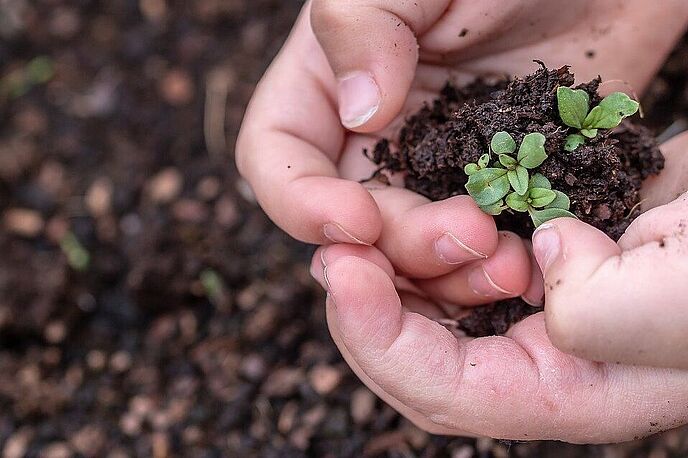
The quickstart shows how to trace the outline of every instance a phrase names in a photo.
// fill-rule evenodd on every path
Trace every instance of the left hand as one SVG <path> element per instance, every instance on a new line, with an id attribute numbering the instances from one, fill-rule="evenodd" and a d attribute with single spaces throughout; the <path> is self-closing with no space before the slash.
<path id="1" fill-rule="evenodd" d="M 535 255 L 544 273 L 546 289 L 546 324 L 549 337 L 558 349 L 589 360 L 688 369 L 688 192 L 688 132 L 665 144 L 662 149 L 667 161 L 665 171 L 645 183 L 643 191 L 645 213 L 635 220 L 617 244 L 597 230 L 578 221 L 558 219 L 536 231 L 533 241 Z"/>

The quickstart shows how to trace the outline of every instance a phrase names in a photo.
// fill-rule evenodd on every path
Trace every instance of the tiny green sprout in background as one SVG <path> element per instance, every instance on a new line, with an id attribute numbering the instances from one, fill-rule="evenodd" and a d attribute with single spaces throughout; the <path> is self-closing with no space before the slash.
<path id="1" fill-rule="evenodd" d="M 0 96 L 8 96 L 13 99 L 21 97 L 28 93 L 33 87 L 45 84 L 53 78 L 55 72 L 53 60 L 47 56 L 37 56 L 31 60 L 24 66 L 13 71 L 0 79 Z"/>
<path id="2" fill-rule="evenodd" d="M 221 276 L 213 269 L 207 268 L 202 271 L 199 278 L 203 287 L 205 293 L 209 300 L 214 303 L 221 303 L 225 294 L 225 285 Z"/>
<path id="3" fill-rule="evenodd" d="M 75 270 L 80 271 L 85 271 L 88 267 L 90 263 L 90 255 L 72 232 L 71 231 L 66 233 L 60 242 L 60 246 L 67 259 L 68 264 Z"/>
<path id="4" fill-rule="evenodd" d="M 618 126 L 624 118 L 634 115 L 639 110 L 639 103 L 629 97 L 625 94 L 620 92 L 613 93 L 603 99 L 599 105 L 590 110 L 589 94 L 580 88 L 576 90 L 563 86 L 558 88 L 557 93 L 558 108 L 561 119 L 568 126 L 579 130 L 579 133 L 568 135 L 564 148 L 568 151 L 573 152 L 588 139 L 596 138 L 599 129 L 610 129 Z"/>
<path id="5" fill-rule="evenodd" d="M 465 165 L 464 171 L 469 177 L 466 189 L 483 211 L 494 216 L 501 214 L 505 210 L 510 209 L 517 212 L 528 212 L 536 227 L 549 220 L 560 217 L 575 217 L 570 211 L 570 199 L 564 193 L 553 190 L 548 179 L 541 174 L 535 174 L 531 177 L 529 171 L 538 167 L 548 158 L 545 149 L 545 137 L 539 133 L 531 133 L 525 136 L 520 146 L 516 157 L 511 156 L 516 152 L 517 144 L 508 132 L 497 132 L 493 137 L 490 145 L 491 151 L 498 155 L 498 161 L 488 168 L 490 154 L 483 154 L 477 162 Z"/>

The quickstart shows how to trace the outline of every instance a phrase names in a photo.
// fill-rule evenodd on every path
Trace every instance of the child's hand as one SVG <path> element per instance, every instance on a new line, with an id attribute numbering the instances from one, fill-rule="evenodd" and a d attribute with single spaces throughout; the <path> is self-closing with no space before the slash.
<path id="1" fill-rule="evenodd" d="M 467 195 L 433 203 L 409 190 L 380 186 L 370 192 L 357 181 L 369 177 L 376 167 L 361 154 L 364 147 L 370 147 L 382 136 L 393 136 L 405 116 L 436 95 L 449 77 L 461 84 L 475 74 L 526 74 L 538 66 L 531 61 L 538 57 L 551 66 L 570 64 L 583 81 L 600 73 L 607 79 L 624 77 L 640 91 L 663 59 L 683 25 L 684 0 L 672 0 L 659 6 L 641 0 L 611 1 L 494 0 L 475 2 L 440 0 L 316 0 L 306 6 L 289 40 L 259 86 L 244 121 L 237 148 L 237 163 L 269 217 L 296 239 L 318 244 L 332 243 L 375 244 L 392 263 L 396 271 L 412 279 L 433 279 L 420 285 L 442 302 L 469 305 L 525 294 L 527 302 L 537 303 L 543 290 L 536 270 L 531 271 L 524 244 L 515 238 L 499 237 L 492 219 L 482 213 Z M 662 23 L 648 34 L 641 26 Z M 477 260 L 486 264 L 467 264 Z"/>
<path id="2" fill-rule="evenodd" d="M 547 292 L 546 321 L 548 334 L 554 345 L 563 351 L 591 360 L 688 369 L 688 192 L 688 134 L 684 134 L 663 146 L 667 162 L 665 172 L 646 182 L 644 208 L 650 209 L 634 221 L 617 244 L 595 229 L 576 220 L 556 220 L 536 232 L 533 244 L 538 261 L 544 272 Z"/>

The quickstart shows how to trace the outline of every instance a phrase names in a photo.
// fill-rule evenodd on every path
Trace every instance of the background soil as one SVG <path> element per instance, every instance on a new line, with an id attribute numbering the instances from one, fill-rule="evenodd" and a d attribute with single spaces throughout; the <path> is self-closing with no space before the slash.
<path id="1" fill-rule="evenodd" d="M 284 39 L 300 7 L 300 1 L 270 0 L 112 0 L 46 1 L 0 0 L 0 389 L 0 449 L 5 457 L 109 456 L 356 457 L 362 454 L 407 457 L 546 457 L 667 457 L 688 455 L 688 430 L 676 430 L 647 440 L 612 446 L 572 446 L 551 442 L 521 444 L 429 436 L 411 426 L 366 390 L 345 366 L 326 333 L 322 293 L 310 279 L 306 267 L 310 249 L 289 239 L 268 221 L 233 168 L 232 148 L 243 111 L 255 84 Z M 688 117 L 688 40 L 683 41 L 644 101 L 647 117 L 657 129 L 686 124 Z M 227 148 L 222 139 L 222 116 L 226 116 Z M 85 269 L 76 270 L 87 252 L 91 261 Z M 47 57 L 28 66 L 35 56 Z"/>

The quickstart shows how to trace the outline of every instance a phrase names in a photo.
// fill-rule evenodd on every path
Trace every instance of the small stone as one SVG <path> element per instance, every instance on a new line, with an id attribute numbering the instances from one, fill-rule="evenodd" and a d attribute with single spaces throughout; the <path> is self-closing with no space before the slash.
<path id="1" fill-rule="evenodd" d="M 63 442 L 56 442 L 49 445 L 39 453 L 39 458 L 68 458 L 72 457 L 72 451 L 68 444 Z"/>
<path id="2" fill-rule="evenodd" d="M 309 382 L 315 391 L 322 396 L 331 393 L 339 384 L 342 378 L 341 371 L 334 367 L 330 366 L 320 365 L 311 369 L 308 375 Z"/>
<path id="3" fill-rule="evenodd" d="M 85 202 L 88 209 L 92 216 L 99 217 L 109 213 L 111 209 L 113 190 L 112 182 L 107 177 L 102 177 L 97 179 L 92 183 L 87 192 L 85 198 Z"/>
<path id="4" fill-rule="evenodd" d="M 160 432 L 155 432 L 153 435 L 152 440 L 153 458 L 167 458 L 170 452 L 170 448 L 169 439 L 166 433 Z"/>
<path id="5" fill-rule="evenodd" d="M 480 437 L 476 439 L 476 449 L 482 454 L 487 455 L 492 449 L 495 443 L 495 440 L 490 438 L 484 437 Z"/>
<path id="6" fill-rule="evenodd" d="M 132 363 L 132 357 L 128 352 L 124 351 L 118 351 L 114 354 L 113 354 L 110 360 L 110 366 L 114 372 L 121 373 L 127 371 L 131 367 Z"/>
<path id="7" fill-rule="evenodd" d="M 194 83 L 190 76 L 185 70 L 178 69 L 174 69 L 167 72 L 160 83 L 160 92 L 165 100 L 172 105 L 179 106 L 185 105 L 192 101 L 195 94 L 195 90 Z"/>
<path id="8" fill-rule="evenodd" d="M 296 422 L 297 415 L 299 410 L 298 403 L 294 401 L 290 401 L 283 407 L 279 415 L 277 425 L 278 431 L 282 434 L 286 435 L 292 430 Z"/>
<path id="9" fill-rule="evenodd" d="M 210 201 L 215 199 L 218 195 L 220 191 L 221 187 L 221 183 L 219 179 L 213 176 L 209 176 L 203 178 L 198 184 L 196 188 L 196 192 L 199 198 L 205 201 Z"/>
<path id="10" fill-rule="evenodd" d="M 603 204 L 598 206 L 594 209 L 594 215 L 601 220 L 608 220 L 611 216 L 612 214 L 610 209 L 608 205 L 607 204 Z"/>
<path id="11" fill-rule="evenodd" d="M 167 13 L 167 6 L 165 0 L 139 0 L 139 8 L 144 16 L 151 22 L 159 22 L 166 18 L 165 17 Z"/>
<path id="12" fill-rule="evenodd" d="M 99 371 L 102 370 L 105 366 L 107 360 L 106 356 L 104 352 L 99 350 L 91 350 L 86 357 L 87 364 L 91 370 Z"/>
<path id="13" fill-rule="evenodd" d="M 277 326 L 279 315 L 279 307 L 272 303 L 265 303 L 252 313 L 245 323 L 243 328 L 243 332 L 246 338 L 255 341 L 266 339 L 271 335 Z"/>
<path id="14" fill-rule="evenodd" d="M 182 189 L 183 185 L 183 178 L 180 172 L 175 168 L 170 167 L 161 171 L 152 178 L 148 185 L 148 193 L 151 199 L 155 203 L 162 204 L 169 203 L 178 196 Z"/>
<path id="15" fill-rule="evenodd" d="M 9 437 L 5 443 L 3 450 L 2 456 L 6 458 L 23 458 L 26 454 L 30 441 L 33 436 L 33 432 L 28 426 L 20 429 Z"/>
<path id="16" fill-rule="evenodd" d="M 371 421 L 375 408 L 376 398 L 375 394 L 365 387 L 357 388 L 352 394 L 351 399 L 351 415 L 355 423 L 361 425 L 366 424 Z"/>
<path id="17" fill-rule="evenodd" d="M 465 444 L 460 446 L 456 449 L 451 452 L 451 458 L 474 458 L 474 450 L 472 446 Z"/>
<path id="18" fill-rule="evenodd" d="M 259 381 L 265 376 L 267 369 L 264 359 L 258 354 L 249 354 L 242 359 L 240 370 L 241 375 L 252 381 Z"/>
<path id="19" fill-rule="evenodd" d="M 5 211 L 3 217 L 4 224 L 8 231 L 20 236 L 30 238 L 35 237 L 40 234 L 44 226 L 44 221 L 41 215 L 34 210 L 18 208 L 12 208 Z"/>
<path id="20" fill-rule="evenodd" d="M 217 222 L 226 228 L 232 228 L 239 222 L 240 216 L 239 211 L 233 199 L 228 196 L 224 196 L 218 200 L 215 205 L 215 213 Z"/>
<path id="21" fill-rule="evenodd" d="M 66 336 L 67 332 L 66 326 L 63 322 L 59 321 L 54 321 L 49 323 L 46 327 L 44 331 L 44 336 L 48 342 L 55 344 L 62 342 Z"/>
<path id="22" fill-rule="evenodd" d="M 141 417 L 130 412 L 123 414 L 119 423 L 121 431 L 130 436 L 134 436 L 140 433 L 141 429 L 141 424 L 142 420 Z"/>
<path id="23" fill-rule="evenodd" d="M 291 395 L 296 392 L 298 385 L 304 381 L 304 375 L 302 370 L 298 368 L 283 367 L 273 371 L 268 377 L 262 387 L 261 391 L 266 395 L 270 397 L 286 397 Z"/>
<path id="24" fill-rule="evenodd" d="M 207 219 L 208 212 L 205 206 L 200 202 L 190 199 L 182 199 L 174 203 L 172 210 L 172 212 L 175 218 L 180 221 L 190 223 L 201 223 Z"/>
<path id="25" fill-rule="evenodd" d="M 78 431 L 75 435 L 71 437 L 70 442 L 72 446 L 75 450 L 83 455 L 93 457 L 98 456 L 101 452 L 107 438 L 103 430 L 96 426 L 88 425 Z"/>

